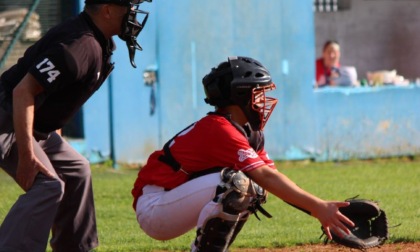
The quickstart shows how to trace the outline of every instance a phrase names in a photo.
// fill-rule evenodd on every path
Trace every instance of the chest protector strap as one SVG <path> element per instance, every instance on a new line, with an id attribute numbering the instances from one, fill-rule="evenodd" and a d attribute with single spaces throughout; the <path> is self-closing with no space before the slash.
<path id="1" fill-rule="evenodd" d="M 243 126 L 240 125 L 231 119 L 231 116 L 214 112 L 210 112 L 209 115 L 217 115 L 225 117 L 232 125 L 246 137 L 250 145 L 256 152 L 264 148 L 264 136 L 262 131 L 254 131 L 248 123 Z M 181 170 L 186 173 L 182 168 L 181 164 L 174 158 L 170 150 L 170 147 L 176 137 L 186 130 L 193 126 L 196 123 L 193 123 L 178 133 L 172 138 L 163 146 L 163 150 L 164 154 L 159 156 L 158 160 L 170 166 L 173 170 L 177 172 Z M 193 173 L 194 174 L 187 174 L 190 176 L 190 180 L 201 176 L 221 171 L 225 167 L 212 167 L 202 171 Z"/>
<path id="2" fill-rule="evenodd" d="M 181 131 L 176 134 L 175 136 L 165 143 L 164 147 L 163 145 L 163 150 L 164 154 L 160 156 L 159 156 L 158 160 L 170 166 L 174 171 L 178 171 L 181 170 L 181 164 L 178 162 L 176 160 L 173 156 L 170 151 L 170 146 L 172 142 L 173 144 L 174 139 L 183 132 L 194 125 L 196 123 L 193 123 Z"/>

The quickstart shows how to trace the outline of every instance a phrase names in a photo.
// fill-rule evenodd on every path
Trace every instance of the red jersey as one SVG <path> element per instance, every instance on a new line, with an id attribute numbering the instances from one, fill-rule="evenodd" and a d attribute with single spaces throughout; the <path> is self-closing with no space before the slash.
<path id="1" fill-rule="evenodd" d="M 181 132 L 169 143 L 170 152 L 176 161 L 182 166 L 181 170 L 176 171 L 169 165 L 159 160 L 160 156 L 164 155 L 164 150 L 158 150 L 151 154 L 146 164 L 139 172 L 133 188 L 132 193 L 134 200 L 133 206 L 135 207 L 138 197 L 142 195 L 142 190 L 145 185 L 154 185 L 162 187 L 166 189 L 172 189 L 188 181 L 189 175 L 216 167 L 229 167 L 236 170 L 247 172 L 258 168 L 264 165 L 274 168 L 274 162 L 270 160 L 264 148 L 256 152 L 250 145 L 247 138 L 226 118 L 219 115 L 211 114 L 203 118 Z"/>
<path id="2" fill-rule="evenodd" d="M 316 81 L 318 84 L 323 76 L 325 80 L 325 78 L 326 74 L 327 76 L 326 70 L 324 65 L 323 60 L 324 59 L 320 58 L 316 60 Z"/>
<path id="3" fill-rule="evenodd" d="M 327 79 L 331 74 L 331 69 L 325 66 L 323 58 L 318 58 L 316 61 L 316 82 L 319 84 L 326 84 Z M 339 64 L 336 66 L 338 67 L 341 65 Z"/>

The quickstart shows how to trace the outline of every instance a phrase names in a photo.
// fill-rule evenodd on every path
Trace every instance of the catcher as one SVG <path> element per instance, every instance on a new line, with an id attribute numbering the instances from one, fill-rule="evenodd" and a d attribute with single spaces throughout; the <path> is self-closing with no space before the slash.
<path id="1" fill-rule="evenodd" d="M 332 238 L 331 232 L 338 234 L 350 234 L 349 228 L 355 224 L 340 212 L 338 208 L 348 206 L 349 202 L 326 201 L 306 192 L 277 170 L 265 151 L 263 130 L 277 102 L 275 98 L 267 97 L 266 92 L 276 89 L 269 72 L 260 62 L 248 57 L 229 57 L 227 61 L 221 63 L 202 79 L 207 103 L 215 107 L 215 111 L 209 113 L 177 134 L 160 149 L 151 154 L 146 164 L 139 172 L 132 191 L 134 198 L 133 204 L 141 229 L 152 238 L 160 240 L 168 240 L 182 235 L 196 227 L 196 237 L 191 246 L 191 251 L 226 251 L 233 242 L 250 215 L 258 210 L 268 215 L 260 206 L 266 201 L 266 190 L 284 201 L 308 212 L 320 221 L 328 238 Z"/>

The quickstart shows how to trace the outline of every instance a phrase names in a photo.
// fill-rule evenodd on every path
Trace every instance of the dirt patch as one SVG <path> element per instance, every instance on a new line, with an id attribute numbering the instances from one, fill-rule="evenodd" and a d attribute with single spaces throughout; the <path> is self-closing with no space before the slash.
<path id="1" fill-rule="evenodd" d="M 288 248 L 268 249 L 233 249 L 232 252 L 327 252 L 325 251 L 332 252 L 356 252 L 361 250 L 347 248 L 334 244 L 329 244 L 325 245 L 319 244 L 315 244 L 313 245 L 309 245 L 297 246 Z M 420 252 L 420 243 L 395 243 L 393 244 L 385 244 L 380 247 L 369 249 L 368 252 Z"/>

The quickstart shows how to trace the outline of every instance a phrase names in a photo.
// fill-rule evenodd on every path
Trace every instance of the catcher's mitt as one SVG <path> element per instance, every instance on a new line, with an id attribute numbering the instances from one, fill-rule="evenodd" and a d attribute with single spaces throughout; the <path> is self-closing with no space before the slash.
<path id="1" fill-rule="evenodd" d="M 352 199 L 345 200 L 351 204 L 349 206 L 340 208 L 339 211 L 351 220 L 352 220 L 355 225 L 354 227 L 347 226 L 350 230 L 352 234 L 346 234 L 341 237 L 333 232 L 331 232 L 332 238 L 336 243 L 343 245 L 347 247 L 359 249 L 363 251 L 367 249 L 379 246 L 385 243 L 388 238 L 388 224 L 385 212 L 379 208 L 377 202 L 364 199 Z M 325 243 L 328 243 L 328 238 L 326 238 Z M 324 229 L 323 231 L 325 235 Z"/>

